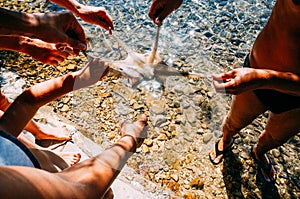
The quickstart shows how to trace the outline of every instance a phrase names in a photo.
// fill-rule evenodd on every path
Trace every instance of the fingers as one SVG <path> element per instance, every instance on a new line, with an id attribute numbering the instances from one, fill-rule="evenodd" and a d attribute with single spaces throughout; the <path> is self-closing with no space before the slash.
<path id="1" fill-rule="evenodd" d="M 113 30 L 114 30 L 113 22 L 107 18 L 98 17 L 95 21 L 92 22 L 97 25 L 98 25 L 107 30 L 110 32 L 111 35 L 112 31 Z"/>
<path id="2" fill-rule="evenodd" d="M 164 19 L 175 10 L 179 8 L 182 3 L 182 0 L 153 0 L 148 15 L 153 21 L 156 25 L 161 26 Z"/>
<path id="3" fill-rule="evenodd" d="M 40 61 L 44 63 L 44 64 L 55 65 L 55 66 L 59 64 L 60 62 L 64 61 L 65 58 L 60 56 L 50 55 L 52 56 L 48 56 L 45 60 L 38 60 Z"/>
<path id="4" fill-rule="evenodd" d="M 77 51 L 85 50 L 87 49 L 87 45 L 83 43 L 80 41 L 70 38 L 69 37 L 66 41 L 67 44 L 74 49 L 74 53 L 76 48 Z"/>
<path id="5" fill-rule="evenodd" d="M 98 25 L 107 30 L 111 32 L 114 28 L 113 21 L 111 17 L 103 7 L 86 6 L 85 5 L 79 14 L 78 14 L 80 18 L 81 18 L 86 22 L 92 24 Z"/>
<path id="6" fill-rule="evenodd" d="M 235 84 L 234 77 L 235 79 L 235 72 L 233 71 L 231 71 L 229 72 L 213 76 L 213 84 L 217 92 L 224 93 L 228 92 L 230 88 L 232 88 Z"/>
<path id="7" fill-rule="evenodd" d="M 58 53 L 62 55 L 66 54 L 64 55 L 68 56 L 71 55 L 75 55 L 74 50 L 74 49 L 69 46 L 60 44 L 56 44 L 55 47 L 56 45 L 57 53 Z"/>
<path id="8" fill-rule="evenodd" d="M 153 3 L 148 14 L 148 15 L 153 21 L 156 25 L 160 26 L 162 25 L 162 21 L 166 19 L 159 15 L 164 12 L 164 5 L 159 3 L 160 2 L 153 2 Z M 167 16 L 166 14 L 163 16 Z"/>
<path id="9" fill-rule="evenodd" d="M 65 12 L 60 12 L 54 20 L 56 20 L 58 33 L 57 34 L 60 33 L 61 37 L 58 42 L 52 42 L 55 43 L 66 44 L 75 49 L 79 51 L 82 50 L 86 50 L 87 46 L 87 44 L 85 34 L 83 28 L 72 13 L 68 11 L 63 11 Z"/>
<path id="10" fill-rule="evenodd" d="M 87 45 L 85 35 L 83 30 L 81 26 L 77 27 L 70 29 L 66 31 L 66 33 L 68 36 L 68 37 L 65 42 L 71 47 L 74 49 L 78 50 L 78 51 L 82 50 L 86 50 L 87 49 Z"/>
<path id="11" fill-rule="evenodd" d="M 99 24 L 97 25 L 99 25 L 105 29 L 110 31 L 114 30 L 113 21 L 111 17 L 109 17 L 111 16 L 107 14 L 105 10 L 104 11 L 103 15 L 100 16 L 98 20 L 99 20 Z"/>
<path id="12" fill-rule="evenodd" d="M 227 91 L 228 91 L 228 89 L 235 85 L 234 79 L 229 79 L 231 80 L 226 80 L 225 82 L 223 81 L 218 81 L 214 80 L 213 83 L 214 86 L 217 92 L 223 92 L 223 93 Z"/>
<path id="13" fill-rule="evenodd" d="M 139 116 L 136 122 L 138 126 L 140 126 L 142 128 L 147 125 L 148 118 L 147 117 L 145 114 L 143 114 Z"/>
<path id="14" fill-rule="evenodd" d="M 140 115 L 138 119 L 133 123 L 123 122 L 121 125 L 121 134 L 122 136 L 126 134 L 132 135 L 133 136 L 137 138 L 146 138 L 147 126 L 147 120 L 148 122 L 147 116 L 143 114 L 144 115 Z"/>
<path id="15" fill-rule="evenodd" d="M 211 76 L 213 77 L 213 80 L 220 81 L 228 81 L 226 80 L 231 79 L 235 77 L 236 73 L 236 72 L 232 70 L 233 71 L 229 71 L 229 72 L 216 75 Z"/>
<path id="16" fill-rule="evenodd" d="M 46 54 L 47 55 L 37 56 L 32 56 L 34 57 L 38 60 L 44 63 L 45 64 L 53 65 L 57 65 L 71 55 L 75 54 L 72 52 L 74 51 L 66 51 L 61 49 L 59 50 L 53 50 Z"/>

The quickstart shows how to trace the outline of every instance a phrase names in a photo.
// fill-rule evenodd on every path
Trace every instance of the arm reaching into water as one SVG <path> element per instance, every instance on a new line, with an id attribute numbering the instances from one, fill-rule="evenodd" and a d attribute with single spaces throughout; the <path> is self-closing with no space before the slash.
<path id="1" fill-rule="evenodd" d="M 58 63 L 62 61 L 69 56 L 74 54 L 71 47 L 66 46 L 64 50 L 61 50 L 56 47 L 58 46 L 53 43 L 48 43 L 38 39 L 34 39 L 22 36 L 0 36 L 0 49 L 6 50 L 10 50 L 27 54 L 31 56 L 35 59 L 44 63 L 45 64 L 57 65 Z"/>
<path id="2" fill-rule="evenodd" d="M 274 90 L 291 95 L 300 96 L 300 76 L 296 74 L 289 72 L 283 72 L 272 70 L 264 69 L 242 68 L 237 68 L 239 69 L 234 69 L 229 72 L 218 75 L 213 77 L 213 83 L 215 88 L 217 92 L 227 93 L 236 95 L 246 91 L 257 89 L 270 89 Z"/>
<path id="3" fill-rule="evenodd" d="M 175 10 L 179 8 L 182 3 L 182 0 L 152 0 L 152 2 L 149 13 L 148 14 L 149 16 L 153 21 L 156 25 L 161 26 L 164 19 Z"/>
<path id="4" fill-rule="evenodd" d="M 42 40 L 46 42 L 59 44 L 64 45 L 68 45 L 74 49 L 75 54 L 78 54 L 80 50 L 86 50 L 86 40 L 83 28 L 81 26 L 76 19 L 72 13 L 68 11 L 59 12 L 55 13 L 33 13 L 33 14 L 21 12 L 17 12 L 4 9 L 0 7 L 0 36 L 26 36 L 32 38 L 37 38 Z"/>
<path id="5" fill-rule="evenodd" d="M 69 10 L 86 22 L 89 23 L 93 24 L 98 25 L 107 30 L 114 30 L 113 23 L 112 19 L 105 9 L 103 7 L 99 7 L 84 5 L 79 3 L 75 0 L 51 0 L 52 2 L 65 8 Z"/>
<path id="6" fill-rule="evenodd" d="M 104 62 L 99 59 L 94 59 L 85 66 L 82 70 L 75 72 L 53 79 L 37 84 L 26 90 L 20 95 L 16 99 L 5 112 L 0 120 L 0 129 L 17 137 L 31 119 L 35 114 L 39 108 L 47 103 L 52 101 L 61 96 L 69 92 L 94 84 L 98 81 L 107 73 L 108 67 Z"/>

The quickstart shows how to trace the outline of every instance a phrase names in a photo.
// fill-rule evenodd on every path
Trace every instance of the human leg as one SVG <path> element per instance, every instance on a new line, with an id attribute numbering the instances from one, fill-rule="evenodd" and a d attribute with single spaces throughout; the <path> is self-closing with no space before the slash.
<path id="1" fill-rule="evenodd" d="M 133 154 L 137 146 L 141 145 L 142 142 L 146 135 L 147 128 L 146 127 L 147 118 L 143 116 L 132 125 L 124 124 L 123 132 L 123 136 L 113 145 L 100 154 L 94 157 L 84 161 L 72 167 L 70 167 L 58 173 L 52 173 L 42 170 L 33 168 L 25 167 L 4 166 L 0 168 L 0 195 L 5 198 L 9 196 L 11 198 L 43 198 L 47 195 L 47 198 L 100 198 L 104 196 L 112 183 L 126 163 L 129 157 Z M 19 190 L 17 192 L 13 190 Z"/>
<path id="2" fill-rule="evenodd" d="M 53 139 L 54 140 L 68 140 L 72 137 L 70 133 L 64 129 L 61 128 L 48 126 L 39 124 L 32 120 L 30 120 L 24 129 L 28 131 L 34 135 L 37 140 Z M 10 99 L 6 96 L 0 91 L 0 118 L 3 114 L 13 102 L 14 101 Z"/>
<path id="3" fill-rule="evenodd" d="M 18 136 L 18 140 L 22 142 L 25 146 L 29 148 L 36 158 L 40 164 L 42 169 L 52 172 L 59 171 L 64 169 L 70 166 L 72 166 L 76 164 L 80 161 L 81 157 L 80 153 L 68 152 L 62 152 L 54 151 L 50 150 L 47 148 L 42 147 L 36 144 L 29 138 L 23 133 L 22 133 Z"/>
<path id="4" fill-rule="evenodd" d="M 62 152 L 55 152 L 45 149 L 46 150 L 41 149 L 31 148 L 30 150 L 38 161 L 41 167 L 41 169 L 51 172 L 58 172 L 63 170 L 71 166 L 73 166 L 79 162 L 81 157 L 80 153 Z"/>
<path id="5" fill-rule="evenodd" d="M 62 141 L 65 140 L 70 140 L 72 137 L 72 135 L 65 129 L 57 127 L 54 127 L 46 125 L 40 124 L 32 120 L 31 119 L 27 125 L 26 124 L 25 130 L 26 130 L 33 134 L 36 140 L 45 140 L 49 139 Z"/>
<path id="6" fill-rule="evenodd" d="M 233 96 L 231 107 L 227 115 L 224 119 L 222 125 L 223 138 L 220 140 L 215 148 L 209 155 L 212 162 L 216 164 L 220 163 L 227 148 L 232 145 L 233 140 L 233 136 L 237 134 L 240 130 L 248 125 L 258 116 L 266 111 L 265 106 L 259 101 L 254 93 L 249 91 L 250 92 L 245 92 L 241 94 Z M 222 152 L 217 154 L 216 151 Z"/>
<path id="7" fill-rule="evenodd" d="M 300 132 L 300 123 L 299 125 L 300 117 L 300 109 L 296 109 L 278 114 L 270 113 L 265 129 L 261 134 L 259 138 L 258 142 L 254 147 L 253 151 L 256 159 L 261 165 L 269 165 L 271 164 L 266 154 L 271 150 L 278 147 L 283 145 L 285 143 L 291 138 Z M 275 180 L 275 176 L 276 172 L 274 168 L 270 168 L 272 169 L 268 172 L 263 172 L 264 177 L 267 181 L 271 181 Z"/>

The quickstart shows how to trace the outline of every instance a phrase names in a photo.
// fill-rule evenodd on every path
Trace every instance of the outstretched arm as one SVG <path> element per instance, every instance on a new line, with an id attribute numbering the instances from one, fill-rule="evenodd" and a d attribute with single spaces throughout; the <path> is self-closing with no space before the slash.
<path id="1" fill-rule="evenodd" d="M 83 29 L 74 16 L 70 11 L 59 12 L 55 13 L 28 13 L 12 11 L 0 8 L 0 36 L 26 36 L 32 38 L 37 38 L 42 40 L 46 42 L 67 45 L 75 49 L 76 53 L 79 53 L 79 50 L 86 50 L 86 41 L 84 31 Z"/>
<path id="2" fill-rule="evenodd" d="M 75 0 L 51 0 L 52 2 L 65 8 L 69 10 L 86 22 L 89 23 L 101 26 L 102 27 L 107 30 L 114 30 L 112 18 L 110 16 L 103 7 L 98 7 L 85 5 L 81 4 Z"/>
<path id="3" fill-rule="evenodd" d="M 0 120 L 0 129 L 17 137 L 24 128 L 29 121 L 35 114 L 40 107 L 67 93 L 93 84 L 100 80 L 106 73 L 108 69 L 107 65 L 99 59 L 94 59 L 85 66 L 82 70 L 72 73 L 53 79 L 37 84 L 25 91 L 19 96 L 15 100 L 12 105 L 8 108 Z"/>
<path id="4" fill-rule="evenodd" d="M 89 159 L 66 169 L 59 173 L 52 173 L 39 169 L 27 167 L 4 166 L 0 168 L 0 195 L 6 198 L 60 198 L 79 198 L 86 199 L 96 198 L 94 199 L 102 198 L 110 186 L 126 163 L 128 159 L 135 151 L 136 147 L 141 145 L 146 135 L 147 130 L 146 126 L 147 120 L 146 116 L 142 115 L 134 124 L 126 124 L 122 127 L 125 127 L 122 138 L 118 142 L 97 156 Z"/>
<path id="5" fill-rule="evenodd" d="M 22 36 L 0 36 L 0 49 L 6 50 L 10 50 L 27 54 L 31 56 L 35 59 L 44 63 L 45 64 L 57 65 L 58 63 L 62 61 L 69 56 L 74 54 L 72 50 L 72 48 L 64 47 L 68 49 L 66 50 L 62 50 L 58 49 L 56 45 L 52 43 L 48 43 L 38 39 L 34 39 Z"/>
<path id="6" fill-rule="evenodd" d="M 226 73 L 221 74 L 213 77 L 213 83 L 215 88 L 217 92 L 220 92 L 234 94 L 239 94 L 243 92 L 252 90 L 257 89 L 269 89 L 276 90 L 283 93 L 296 96 L 300 96 L 300 76 L 294 73 L 288 72 L 283 72 L 265 69 L 241 68 L 237 68 L 239 69 L 234 69 Z"/>

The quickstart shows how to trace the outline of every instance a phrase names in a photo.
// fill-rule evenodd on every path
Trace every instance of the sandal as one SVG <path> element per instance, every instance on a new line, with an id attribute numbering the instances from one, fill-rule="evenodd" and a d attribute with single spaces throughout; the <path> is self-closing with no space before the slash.
<path id="1" fill-rule="evenodd" d="M 275 168 L 267 156 L 266 154 L 265 157 L 269 163 L 264 163 L 257 159 L 254 152 L 253 147 L 252 150 L 251 154 L 257 166 L 257 171 L 259 176 L 267 182 L 275 183 L 276 179 L 276 170 Z M 272 170 L 274 170 L 274 174 L 272 176 Z"/>
<path id="2" fill-rule="evenodd" d="M 212 159 L 211 155 L 210 154 L 212 153 L 209 153 L 209 157 L 211 162 L 216 165 L 222 162 L 223 158 L 225 153 L 230 150 L 234 142 L 235 138 L 233 137 L 231 142 L 228 147 L 227 147 L 222 151 L 221 152 L 218 148 L 218 145 L 220 141 L 219 139 L 215 144 L 215 155 L 216 155 L 215 159 Z M 218 162 L 215 162 L 215 160 L 221 155 L 222 155 Z"/>

